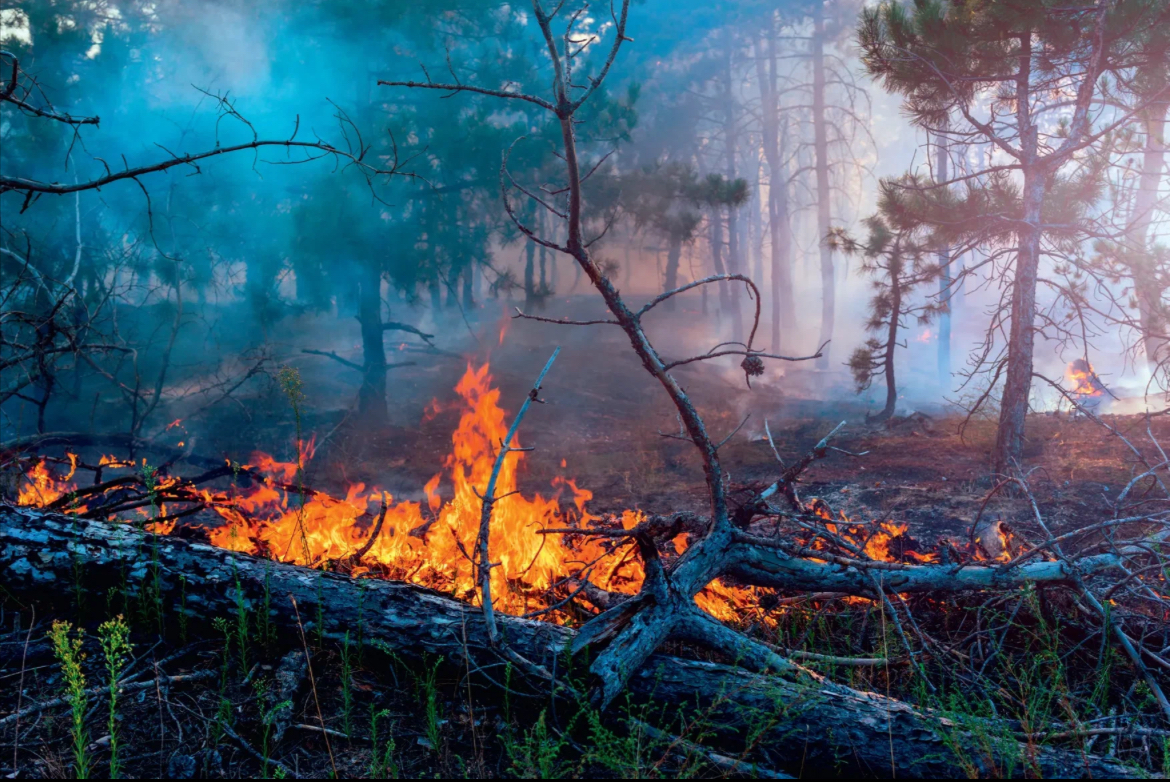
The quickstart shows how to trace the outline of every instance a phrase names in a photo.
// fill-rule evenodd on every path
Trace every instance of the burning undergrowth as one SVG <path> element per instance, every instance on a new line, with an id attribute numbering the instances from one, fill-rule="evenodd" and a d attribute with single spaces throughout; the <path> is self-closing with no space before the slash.
<path id="1" fill-rule="evenodd" d="M 694 599 L 702 610 L 803 667 L 854 688 L 999 726 L 999 741 L 1031 746 L 1017 762 L 1034 772 L 1044 745 L 1068 744 L 1078 751 L 1100 735 L 1126 757 L 1154 767 L 1149 739 L 1160 723 L 1141 670 L 1101 640 L 1099 628 L 1072 590 L 1032 586 L 958 591 L 876 591 L 762 587 L 728 575 L 710 582 Z M 477 604 L 475 556 L 483 490 L 509 418 L 487 366 L 469 366 L 451 395 L 428 404 L 425 415 L 452 424 L 448 451 L 415 500 L 391 496 L 376 485 L 354 483 L 332 494 L 308 485 L 305 469 L 321 450 L 311 436 L 299 443 L 291 462 L 258 452 L 242 463 L 201 459 L 188 452 L 181 422 L 168 429 L 175 446 L 124 457 L 90 455 L 93 444 L 59 455 L 18 458 L 19 503 L 129 524 L 172 536 L 200 538 L 226 549 L 368 579 L 393 579 L 423 585 Z M 636 596 L 646 579 L 646 536 L 669 571 L 709 534 L 709 520 L 696 513 L 595 512 L 587 483 L 594 475 L 571 477 L 566 461 L 546 491 L 531 491 L 520 478 L 528 455 L 517 451 L 504 460 L 492 522 L 492 591 L 497 609 L 561 624 L 585 625 Z M 768 480 L 749 480 L 730 494 L 731 514 L 744 534 L 780 545 L 809 566 L 866 564 L 864 570 L 879 580 L 912 569 L 949 568 L 952 574 L 1058 564 L 1041 531 L 1003 512 L 1002 496 L 991 496 L 958 526 L 930 527 L 894 504 L 879 509 L 876 469 L 890 451 L 923 457 L 923 437 L 885 434 L 866 445 L 866 468 L 851 459 L 826 459 L 823 473 L 847 469 L 838 487 L 794 481 L 780 486 L 767 512 L 749 512 Z M 1161 664 L 1159 627 L 1166 627 L 1164 580 L 1150 570 L 1110 592 L 1111 611 Z M 306 732 L 320 721 L 334 729 L 347 725 L 352 705 L 387 687 L 371 667 L 365 674 L 323 680 L 334 693 L 320 706 L 302 693 L 292 730 Z M 484 702 L 460 711 L 467 683 L 457 676 L 430 706 L 450 719 L 422 747 L 450 746 L 467 755 L 482 747 Z M 229 693 L 241 715 L 234 730 L 262 737 L 267 719 L 243 685 Z M 741 661 L 684 638 L 671 638 L 663 652 L 739 665 Z M 1062 536 L 1066 556 L 1094 555 L 1102 550 L 1100 529 Z M 1091 422 L 1045 417 L 1039 422 L 1077 444 Z M 318 639 L 315 665 L 349 671 L 347 640 L 336 654 Z M 983 492 L 942 482 L 953 500 L 974 511 Z M 903 486 L 917 508 L 939 509 L 918 486 Z M 434 755 L 420 751 L 409 761 L 430 774 Z M 1140 522 L 1110 545 L 1150 531 Z M 327 772 L 328 754 L 317 747 L 318 772 Z M 1159 601 L 1139 599 L 1141 589 L 1155 590 Z M 940 465 L 942 440 L 928 439 Z M 348 681 L 361 681 L 361 691 L 345 695 Z M 263 652 L 269 665 L 281 657 L 273 648 Z M 249 631 L 260 629 L 260 616 L 245 622 Z M 213 712 L 215 692 L 202 692 Z M 902 483 L 920 480 L 902 469 Z M 422 706 L 401 704 L 404 715 Z M 1067 455 L 1071 446 L 1050 438 Z"/>
<path id="2" fill-rule="evenodd" d="M 469 366 L 455 388 L 456 400 L 427 404 L 425 417 L 456 409 L 460 416 L 442 467 L 423 487 L 424 501 L 397 500 L 389 493 L 362 483 L 349 484 L 343 495 L 332 495 L 304 484 L 305 469 L 316 453 L 312 437 L 298 442 L 296 461 L 282 461 L 258 451 L 246 463 L 201 461 L 207 469 L 196 475 L 184 474 L 177 466 L 190 456 L 177 450 L 159 464 L 105 455 L 92 464 L 72 451 L 60 457 L 21 458 L 17 503 L 96 518 L 119 519 L 157 533 L 202 536 L 218 547 L 305 566 L 341 570 L 354 576 L 395 579 L 430 587 L 472 602 L 476 601 L 474 552 L 479 531 L 482 493 L 507 426 L 488 364 Z M 594 494 L 563 474 L 552 479 L 551 492 L 526 495 L 518 489 L 518 474 L 527 455 L 521 450 L 504 459 L 493 509 L 493 590 L 499 608 L 517 615 L 559 607 L 542 615 L 562 621 L 589 616 L 580 601 L 603 607 L 639 591 L 645 573 L 631 531 L 649 518 L 638 509 L 595 516 L 587 507 Z M 910 536 L 907 524 L 888 520 L 860 523 L 814 498 L 804 516 L 756 524 L 758 534 L 784 536 L 817 561 L 819 554 L 905 564 L 1001 560 L 1011 557 L 1005 531 L 996 541 L 946 539 L 927 544 Z M 768 620 L 761 607 L 776 604 L 774 590 L 715 580 L 696 597 L 698 605 L 723 621 Z M 702 519 L 692 519 L 660 546 L 663 559 L 672 561 L 705 532 Z M 182 423 L 176 420 L 169 428 L 184 446 Z"/>

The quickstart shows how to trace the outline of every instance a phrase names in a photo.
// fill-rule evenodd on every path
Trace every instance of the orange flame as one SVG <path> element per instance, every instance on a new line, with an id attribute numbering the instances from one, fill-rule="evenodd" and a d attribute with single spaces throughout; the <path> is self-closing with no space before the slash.
<path id="1" fill-rule="evenodd" d="M 1104 395 L 1104 387 L 1091 364 L 1083 359 L 1077 359 L 1069 364 L 1066 370 L 1065 379 L 1070 389 L 1072 394 L 1088 397 L 1099 397 Z"/>
<path id="2" fill-rule="evenodd" d="M 225 523 L 207 531 L 212 544 L 235 551 L 264 555 L 310 567 L 344 560 L 366 544 L 374 528 L 367 521 L 385 513 L 380 533 L 353 571 L 356 576 L 368 571 L 443 590 L 465 599 L 478 600 L 475 565 L 483 499 L 497 453 L 508 429 L 487 365 L 469 366 L 456 387 L 462 411 L 443 470 L 425 483 L 420 500 L 400 500 L 359 483 L 349 487 L 344 498 L 295 490 L 304 466 L 314 457 L 314 440 L 298 442 L 296 462 L 283 462 L 259 452 L 252 455 L 250 470 L 266 477 L 243 488 L 234 485 L 223 491 L 192 489 Z M 604 590 L 632 594 L 640 588 L 645 573 L 632 539 L 606 543 L 589 537 L 538 534 L 547 527 L 587 527 L 602 519 L 586 509 L 594 494 L 564 475 L 552 479 L 553 495 L 519 493 L 518 477 L 526 453 L 516 452 L 505 457 L 495 488 L 491 524 L 492 591 L 495 604 L 502 610 L 518 614 L 547 604 L 548 591 L 571 578 L 587 577 Z M 937 555 L 904 551 L 907 525 L 884 522 L 870 535 L 843 515 L 838 526 L 827 503 L 814 499 L 810 504 L 834 534 L 846 535 L 875 560 L 933 562 Z M 695 597 L 698 605 L 717 618 L 729 621 L 759 614 L 761 590 L 714 580 Z M 44 460 L 33 463 L 20 494 L 20 504 L 45 506 L 76 489 L 71 482 L 78 458 L 71 456 L 69 475 L 56 479 Z M 151 530 L 167 535 L 175 528 L 174 520 L 153 521 L 168 516 L 165 504 L 160 511 L 139 509 Z M 617 521 L 623 529 L 632 529 L 645 518 L 640 511 L 625 510 Z M 102 466 L 135 468 L 131 463 L 103 456 Z M 673 540 L 675 552 L 682 554 L 689 544 L 685 532 Z M 180 479 L 166 476 L 159 487 L 174 486 Z M 427 408 L 428 416 L 441 407 L 435 400 Z M 897 556 L 890 549 L 901 537 Z"/>
<path id="3" fill-rule="evenodd" d="M 75 491 L 77 487 L 72 481 L 77 468 L 78 458 L 76 454 L 69 453 L 68 457 L 70 461 L 70 469 L 63 478 L 57 478 L 44 460 L 37 460 L 25 474 L 25 485 L 19 489 L 17 503 L 21 505 L 43 507 L 51 504 Z M 84 506 L 80 506 L 76 512 L 84 512 Z"/>
<path id="4" fill-rule="evenodd" d="M 452 592 L 461 597 L 474 597 L 476 584 L 472 558 L 476 557 L 482 502 L 498 448 L 508 429 L 487 364 L 476 369 L 470 365 L 456 387 L 464 408 L 444 465 L 447 474 L 437 474 L 425 485 L 427 519 L 422 504 L 410 501 L 396 502 L 388 496 L 383 529 L 363 560 L 382 566 L 394 577 Z M 496 602 L 504 610 L 523 611 L 565 575 L 566 561 L 590 561 L 606 554 L 599 544 L 588 542 L 572 551 L 559 536 L 537 534 L 541 528 L 594 521 L 584 507 L 593 495 L 568 478 L 554 478 L 554 487 L 571 492 L 575 511 L 562 509 L 558 492 L 548 499 L 540 494 L 527 497 L 517 491 L 517 473 L 526 454 L 516 453 L 507 456 L 497 479 L 491 524 L 492 587 Z M 229 523 L 209 532 L 214 545 L 257 554 L 262 548 L 282 560 L 310 566 L 348 556 L 364 545 L 371 531 L 357 527 L 359 517 L 380 513 L 380 492 L 367 492 L 362 484 L 351 486 L 344 500 L 316 494 L 302 502 L 269 485 L 260 485 L 213 509 Z M 603 587 L 624 591 L 635 589 L 642 579 L 641 563 L 631 558 L 608 569 Z M 298 467 L 259 453 L 253 456 L 256 468 L 286 484 L 293 483 Z M 453 496 L 444 503 L 437 490 L 445 477 L 453 487 Z M 640 514 L 627 511 L 622 522 L 628 529 L 642 519 Z M 263 521 L 252 525 L 240 511 Z M 302 458 L 311 458 L 311 441 Z M 432 402 L 427 413 L 440 406 Z"/>

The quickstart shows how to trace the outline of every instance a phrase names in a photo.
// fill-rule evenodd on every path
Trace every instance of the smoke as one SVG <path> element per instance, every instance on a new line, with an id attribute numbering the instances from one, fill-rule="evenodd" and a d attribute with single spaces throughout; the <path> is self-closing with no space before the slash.
<path id="1" fill-rule="evenodd" d="M 5 168 L 49 180 L 84 180 L 114 169 L 261 138 L 321 139 L 337 146 L 373 144 L 385 164 L 390 131 L 416 179 L 391 179 L 372 189 L 331 157 L 294 166 L 295 154 L 277 150 L 243 153 L 142 179 L 146 192 L 129 181 L 80 195 L 84 264 L 123 290 L 122 336 L 140 341 L 145 355 L 162 344 L 179 302 L 168 286 L 180 274 L 184 328 L 176 343 L 177 389 L 251 366 L 230 353 L 267 350 L 277 362 L 299 361 L 306 346 L 361 363 L 361 339 L 355 317 L 363 265 L 376 258 L 392 281 L 379 290 L 390 319 L 414 323 L 461 351 L 492 343 L 498 312 L 465 311 L 458 266 L 472 258 L 476 304 L 524 277 L 524 246 L 505 219 L 495 190 L 500 153 L 522 131 L 543 144 L 542 127 L 525 108 L 376 86 L 377 79 L 420 79 L 424 61 L 434 79 L 445 78 L 447 47 L 462 78 L 547 91 L 533 19 L 509 6 L 481 10 L 482 39 L 459 35 L 454 15 L 434 9 L 361 8 L 330 2 L 195 3 L 173 0 L 156 6 L 127 4 L 100 19 L 85 14 L 79 41 L 54 31 L 37 13 L 23 27 L 5 10 L 9 38 L 57 108 L 102 118 L 71 147 L 65 134 L 6 153 Z M 632 8 L 629 45 L 616 65 L 601 117 L 617 129 L 611 138 L 585 138 L 595 160 L 609 147 L 617 151 L 598 179 L 668 159 L 685 159 L 702 173 L 727 173 L 720 157 L 721 127 L 712 104 L 721 36 L 744 21 L 701 4 L 651 0 Z M 898 98 L 867 82 L 846 34 L 827 47 L 842 71 L 865 91 L 864 124 L 849 142 L 853 157 L 833 172 L 833 226 L 855 232 L 876 207 L 877 180 L 912 170 L 931 172 L 923 136 L 905 121 Z M 857 396 L 844 363 L 865 338 L 871 287 L 852 260 L 837 254 L 837 312 L 829 370 L 815 374 L 806 364 L 773 364 L 758 384 L 786 396 L 879 406 L 878 389 Z M 806 356 L 817 348 L 822 293 L 818 228 L 806 183 L 793 184 L 793 273 L 797 328 L 783 334 L 784 353 Z M 939 376 L 938 325 L 909 322 L 902 334 L 900 412 L 931 408 L 960 397 L 961 375 Z M 615 262 L 622 293 L 641 301 L 661 290 L 665 243 L 621 224 L 596 247 L 598 256 Z M 713 289 L 684 296 L 681 311 L 655 325 L 672 351 L 700 350 L 732 337 L 731 319 Z M 73 205 L 48 196 L 24 216 L 6 216 L 6 229 L 30 238 L 47 273 L 73 256 Z M 952 372 L 980 347 L 1001 292 L 972 280 L 952 301 Z M 1093 366 L 1118 397 L 1143 394 L 1149 371 L 1127 351 L 1129 334 L 1102 326 L 1094 336 Z M 765 237 L 767 181 L 741 213 L 740 264 L 749 272 L 762 266 L 761 288 L 768 297 L 771 237 Z M 736 97 L 754 107 L 760 99 L 750 58 L 758 44 L 752 30 L 738 29 Z M 580 308 L 567 294 L 590 295 L 579 275 L 561 256 L 556 295 L 542 299 L 547 314 L 558 317 Z M 680 265 L 683 281 L 711 274 L 711 254 L 703 231 L 684 248 Z M 1057 379 L 1077 353 L 1065 344 L 1041 340 L 1037 348 L 1036 371 Z M 746 110 L 738 176 L 751 177 L 760 141 Z M 4 139 L 25 144 L 34 123 L 5 117 Z M 545 176 L 543 151 L 514 159 L 525 175 Z M 756 347 L 769 348 L 771 300 L 765 299 Z M 742 372 L 731 359 L 715 364 L 726 383 L 743 384 Z M 348 369 L 327 385 L 340 399 L 353 392 Z M 628 86 L 642 89 L 629 121 L 620 119 Z M 810 166 L 810 151 L 792 148 L 792 170 Z M 793 65 L 791 79 L 806 78 L 805 65 Z M 789 32 L 797 39 L 809 30 L 796 24 Z M 6 432 L 28 426 L 7 418 Z M 1039 389 L 1036 407 L 1053 404 Z M 753 303 L 740 296 L 746 316 Z"/>

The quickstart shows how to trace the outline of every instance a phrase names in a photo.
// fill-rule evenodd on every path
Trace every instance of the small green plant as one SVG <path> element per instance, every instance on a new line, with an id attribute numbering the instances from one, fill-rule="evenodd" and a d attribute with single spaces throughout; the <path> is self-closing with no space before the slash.
<path id="1" fill-rule="evenodd" d="M 234 629 L 236 638 L 241 669 L 245 673 L 248 669 L 248 661 L 247 652 L 249 644 L 248 631 L 248 611 L 247 604 L 238 572 L 233 563 L 233 572 L 236 592 L 235 596 L 236 612 Z"/>
<path id="2" fill-rule="evenodd" d="M 122 616 L 122 614 L 98 626 L 98 634 L 105 661 L 108 682 L 109 696 L 108 730 L 110 742 L 110 778 L 115 779 L 120 776 L 119 747 L 117 713 L 119 681 L 132 649 L 129 639 L 129 628 Z"/>
<path id="3" fill-rule="evenodd" d="M 305 502 L 304 479 L 304 453 L 302 431 L 302 406 L 305 400 L 301 376 L 295 367 L 285 366 L 279 370 L 278 381 L 293 410 L 295 423 L 295 443 L 297 454 L 297 464 L 296 481 L 298 488 L 298 529 L 300 534 L 304 564 L 309 565 L 311 561 L 311 552 L 304 524 L 304 506 Z"/>
<path id="4" fill-rule="evenodd" d="M 271 735 L 277 714 L 282 710 L 291 707 L 291 701 L 287 700 L 264 707 L 269 700 L 268 695 L 268 684 L 260 679 L 253 681 L 253 689 L 261 714 L 262 731 L 260 752 L 261 756 L 261 770 L 262 778 L 267 779 L 272 778 L 270 774 L 271 756 Z M 277 776 L 281 779 L 282 770 L 278 767 L 276 771 Z"/>
<path id="5" fill-rule="evenodd" d="M 389 718 L 390 714 L 389 710 L 377 710 L 371 703 L 370 712 L 370 740 L 372 748 L 369 774 L 372 778 L 387 779 L 399 779 L 399 770 L 394 759 L 395 745 L 393 734 L 393 722 L 389 727 L 385 744 L 380 747 L 378 729 L 379 721 Z"/>
<path id="6" fill-rule="evenodd" d="M 53 647 L 55 655 L 61 666 L 66 700 L 70 704 L 71 716 L 71 731 L 76 779 L 88 779 L 91 762 L 88 753 L 88 735 L 85 729 L 85 717 L 88 701 L 86 691 L 86 682 L 82 666 L 85 656 L 82 650 L 82 638 L 70 638 L 72 625 L 65 621 L 55 621 L 48 635 Z"/>
<path id="7" fill-rule="evenodd" d="M 424 661 L 423 673 L 415 676 L 416 689 L 423 711 L 424 722 L 423 727 L 424 735 L 434 751 L 439 752 L 441 744 L 441 726 L 439 718 L 437 679 L 442 658 L 438 658 L 432 666 L 427 666 Z"/>
<path id="8" fill-rule="evenodd" d="M 226 697 L 229 678 L 231 651 L 231 644 L 233 629 L 227 620 L 221 617 L 215 617 L 212 622 L 214 628 L 223 635 L 224 643 L 222 657 L 218 707 L 216 717 L 211 726 L 211 732 L 212 746 L 218 746 L 224 734 L 223 727 L 229 724 L 232 712 L 230 700 Z"/>
<path id="9" fill-rule="evenodd" d="M 999 778 L 1015 778 L 1024 759 L 1020 754 L 1020 745 L 1010 731 L 1010 727 L 1004 720 L 998 719 L 989 700 L 973 699 L 969 693 L 955 690 L 937 698 L 935 704 L 940 713 L 946 714 L 947 719 L 939 721 L 939 736 L 954 756 L 958 764 L 970 779 L 983 778 L 990 767 L 990 775 Z M 972 753 L 972 748 L 981 756 Z"/>
<path id="10" fill-rule="evenodd" d="M 144 604 L 141 610 L 147 620 L 154 618 L 160 635 L 164 633 L 161 571 L 159 559 L 158 534 L 151 536 L 151 555 L 150 578 L 144 586 Z M 158 467 L 149 465 L 144 458 L 142 465 L 142 477 L 150 504 L 150 511 L 148 516 L 142 520 L 140 527 L 145 531 L 158 517 L 158 507 L 157 500 L 160 484 Z"/>
<path id="11" fill-rule="evenodd" d="M 586 760 L 604 768 L 620 778 L 641 779 L 647 777 L 652 770 L 653 762 L 649 756 L 650 745 L 654 742 L 636 722 L 627 723 L 631 729 L 619 733 L 610 729 L 599 713 L 591 710 L 587 715 L 590 737 L 590 746 L 586 753 Z"/>
<path id="12" fill-rule="evenodd" d="M 554 736 L 548 727 L 546 719 L 546 712 L 542 711 L 533 727 L 516 741 L 505 734 L 504 747 L 510 763 L 509 773 L 519 778 L 532 779 L 552 779 L 565 777 L 569 766 L 558 758 L 568 742 L 568 735 Z"/>
<path id="13" fill-rule="evenodd" d="M 341 676 L 341 691 L 343 702 L 343 717 L 344 731 L 347 736 L 352 736 L 351 719 L 353 700 L 352 683 L 353 663 L 349 632 L 348 629 L 345 633 L 341 654 L 342 669 Z"/>

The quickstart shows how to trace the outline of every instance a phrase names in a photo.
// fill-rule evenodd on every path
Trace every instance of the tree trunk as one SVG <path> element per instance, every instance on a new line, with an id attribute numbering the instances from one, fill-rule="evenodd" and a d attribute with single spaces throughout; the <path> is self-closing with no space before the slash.
<path id="1" fill-rule="evenodd" d="M 500 652 L 492 646 L 481 610 L 424 588 L 376 579 L 355 580 L 343 575 L 277 563 L 191 541 L 145 533 L 132 526 L 0 505 L 0 598 L 7 607 L 23 610 L 36 603 L 41 613 L 98 610 L 114 590 L 129 603 L 140 601 L 162 612 L 164 627 L 174 632 L 182 613 L 190 633 L 213 633 L 212 621 L 236 615 L 241 602 L 253 622 L 261 609 L 280 639 L 299 648 L 300 634 L 290 599 L 295 598 L 305 633 L 339 645 L 348 640 L 414 660 L 442 658 L 460 671 L 499 665 Z M 634 702 L 652 702 L 683 718 L 700 717 L 707 726 L 704 741 L 732 754 L 749 749 L 751 761 L 792 772 L 818 770 L 838 775 L 943 778 L 990 775 L 1009 766 L 1009 756 L 1029 759 L 1013 765 L 1017 773 L 1057 777 L 1133 778 L 1139 774 L 1118 761 L 1041 746 L 1022 746 L 1007 738 L 988 743 L 986 736 L 1002 736 L 1006 726 L 981 725 L 972 731 L 935 712 L 918 710 L 902 702 L 824 682 L 798 684 L 777 676 L 761 676 L 723 665 L 654 654 L 628 684 Z M 553 672 L 575 635 L 572 629 L 498 614 L 499 630 L 513 651 Z"/>
<path id="2" fill-rule="evenodd" d="M 474 266 L 474 261 L 469 259 L 464 268 L 461 275 L 462 291 L 463 309 L 465 313 L 470 313 L 475 307 L 475 298 L 473 290 Z"/>
<path id="3" fill-rule="evenodd" d="M 535 275 L 535 251 L 537 244 L 530 239 L 524 236 L 525 249 L 524 287 L 526 307 L 531 307 L 536 298 Z M 532 202 L 528 217 L 530 226 L 537 217 L 536 203 Z"/>
<path id="4" fill-rule="evenodd" d="M 759 148 L 753 145 L 751 164 L 753 175 L 751 181 L 752 191 L 748 213 L 745 245 L 748 249 L 753 281 L 762 289 L 765 285 L 765 273 L 763 261 L 763 238 L 761 189 L 763 164 Z"/>
<path id="5" fill-rule="evenodd" d="M 792 247 L 792 226 L 788 211 L 788 173 L 783 162 L 784 146 L 779 126 L 780 121 L 777 80 L 777 45 L 774 19 L 770 17 L 766 31 L 766 64 L 764 56 L 757 56 L 756 64 L 761 93 L 761 121 L 764 156 L 769 170 L 769 193 L 767 207 L 771 254 L 770 289 L 771 307 L 771 347 L 774 352 L 782 352 L 783 333 L 793 331 L 796 327 L 791 253 Z"/>
<path id="6" fill-rule="evenodd" d="M 835 319 L 835 270 L 832 250 L 828 241 L 831 220 L 830 213 L 831 192 L 829 178 L 827 123 L 825 112 L 825 97 L 826 81 L 824 57 L 825 26 L 823 3 L 813 3 L 814 13 L 814 29 L 811 41 L 811 51 L 813 75 L 813 112 L 815 169 L 817 189 L 817 239 L 820 250 L 820 263 L 822 290 L 822 313 L 819 343 L 824 343 L 832 339 Z M 817 368 L 828 369 L 831 345 L 827 345 L 817 363 Z"/>
<path id="7" fill-rule="evenodd" d="M 944 388 L 949 388 L 951 373 L 951 316 L 950 303 L 953 280 L 951 269 L 950 246 L 943 246 L 938 253 L 937 258 L 941 273 L 939 279 L 939 302 L 945 307 L 939 316 L 937 344 L 937 367 L 939 382 Z M 945 135 L 938 135 L 937 143 L 936 181 L 945 183 L 949 178 L 949 157 L 948 140 Z"/>
<path id="8" fill-rule="evenodd" d="M 358 396 L 359 415 L 373 427 L 383 426 L 388 423 L 386 393 L 386 359 L 381 314 L 381 272 L 376 266 L 365 264 L 361 267 L 362 276 L 359 282 L 359 319 L 363 349 L 363 374 Z"/>
<path id="9" fill-rule="evenodd" d="M 539 285 L 541 291 L 549 292 L 547 269 L 547 262 L 549 251 L 544 245 L 541 245 L 539 251 Z"/>
<path id="10" fill-rule="evenodd" d="M 1140 116 L 1145 132 L 1142 166 L 1131 219 L 1127 228 L 1127 256 L 1132 259 L 1129 263 L 1139 310 L 1143 343 L 1150 371 L 1157 371 L 1159 363 L 1167 358 L 1167 332 L 1170 326 L 1167 320 L 1164 285 L 1158 281 L 1149 235 L 1163 173 L 1165 148 L 1165 128 L 1170 101 L 1161 100 L 1148 105 Z M 1151 93 L 1166 89 L 1167 83 L 1163 80 L 1154 86 Z"/>
<path id="11" fill-rule="evenodd" d="M 554 292 L 558 291 L 558 253 L 550 251 L 548 260 L 549 272 L 550 290 Z M 556 241 L 555 231 L 558 221 L 551 220 L 546 213 L 541 220 L 541 224 L 544 231 L 544 235 L 551 241 Z"/>
<path id="12" fill-rule="evenodd" d="M 773 228 L 771 253 L 772 269 L 771 292 L 773 305 L 772 318 L 772 343 L 774 351 L 783 352 L 783 332 L 793 332 L 796 327 L 793 274 L 791 253 L 793 236 L 790 217 L 786 176 L 781 174 L 779 183 L 771 186 L 769 194 L 769 219 Z"/>
<path id="13" fill-rule="evenodd" d="M 1041 206 L 1045 193 L 1045 175 L 1033 167 L 1024 168 L 1023 207 L 1023 226 L 1020 230 L 1015 273 L 1012 289 L 1008 352 L 995 451 L 994 468 L 996 473 L 1006 475 L 1014 471 L 1022 462 L 1026 418 L 1031 386 L 1035 332 L 1036 298 L 1041 236 L 1040 220 Z"/>
<path id="14" fill-rule="evenodd" d="M 664 276 L 664 293 L 678 287 L 678 273 L 682 247 L 681 237 L 672 233 L 668 238 L 668 250 Z M 669 312 L 675 309 L 675 296 L 663 302 Z"/>
<path id="15" fill-rule="evenodd" d="M 713 205 L 710 210 L 709 220 L 710 244 L 712 260 L 716 274 L 723 275 L 727 273 L 723 258 L 723 229 L 721 209 L 718 205 Z M 717 282 L 721 314 L 721 318 L 730 316 L 732 307 L 729 293 L 729 284 L 725 282 Z"/>
<path id="16" fill-rule="evenodd" d="M 899 264 L 892 264 L 891 275 L 891 313 L 888 328 L 886 348 L 883 362 L 887 393 L 885 405 L 881 413 L 877 416 L 876 421 L 886 421 L 894 415 L 898 398 L 895 367 L 895 353 L 897 345 L 899 322 L 901 311 L 902 293 Z"/>
<path id="17" fill-rule="evenodd" d="M 726 172 L 729 183 L 735 183 L 737 176 L 736 156 L 738 143 L 732 69 L 733 35 L 727 30 L 726 35 L 725 70 L 724 77 L 725 84 L 724 125 Z M 728 274 L 739 274 L 743 272 L 740 243 L 740 228 L 738 222 L 738 209 L 736 204 L 728 204 Z M 741 343 L 744 339 L 743 317 L 740 304 L 742 283 L 729 284 L 729 299 L 732 328 L 732 340 Z"/>
<path id="18" fill-rule="evenodd" d="M 1041 210 L 1046 190 L 1047 172 L 1039 160 L 1038 128 L 1034 125 L 1030 112 L 1030 85 L 1032 46 L 1031 34 L 1020 35 L 1020 63 L 1016 78 L 1016 125 L 1020 136 L 1022 188 L 1022 225 L 1018 232 L 1018 248 L 1012 289 L 1007 361 L 994 456 L 994 471 L 1002 476 L 1014 472 L 1022 466 L 1025 425 L 1031 386 L 1035 331 L 1036 299 L 1041 237 Z"/>

